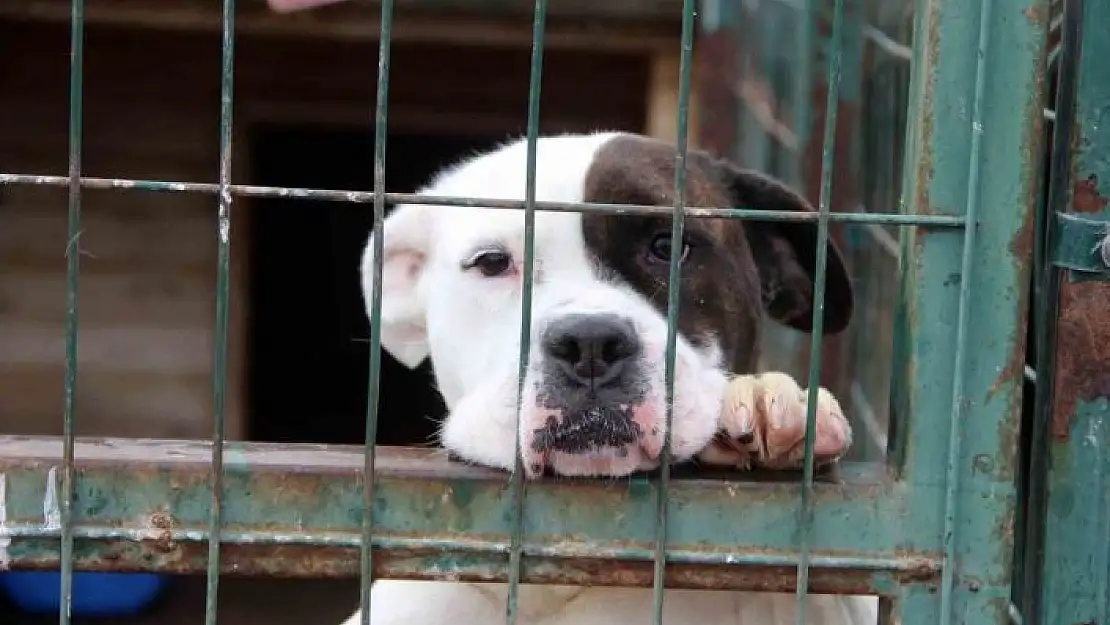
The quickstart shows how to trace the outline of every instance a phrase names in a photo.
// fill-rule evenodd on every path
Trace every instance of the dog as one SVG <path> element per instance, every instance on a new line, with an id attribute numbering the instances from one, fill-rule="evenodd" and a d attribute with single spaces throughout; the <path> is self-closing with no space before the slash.
<path id="1" fill-rule="evenodd" d="M 361 289 L 369 313 L 374 279 L 374 236 L 383 236 L 381 346 L 406 366 L 415 367 L 430 355 L 436 382 L 449 410 L 440 429 L 440 442 L 456 460 L 513 471 L 518 441 L 526 479 L 545 475 L 615 477 L 657 468 L 666 433 L 664 374 L 669 261 L 677 253 L 681 264 L 671 443 L 672 460 L 730 467 L 797 468 L 803 460 L 807 395 L 788 374 L 758 371 L 758 335 L 764 316 L 806 333 L 812 330 L 817 232 L 815 223 L 687 217 L 682 241 L 672 241 L 670 216 L 536 211 L 531 338 L 517 426 L 524 216 L 521 210 L 401 204 L 386 218 L 382 233 L 371 233 L 361 259 Z M 672 206 L 677 150 L 672 144 L 627 132 L 550 135 L 536 140 L 535 198 L 540 201 Z M 492 625 L 504 621 L 507 584 L 380 580 L 372 588 L 371 622 L 377 625 Z M 591 625 L 651 622 L 651 589 L 521 585 L 518 621 L 524 625 Z M 687 206 L 742 206 L 802 212 L 814 210 L 805 199 L 777 180 L 692 149 L 686 157 Z M 666 622 L 675 624 L 794 623 L 794 594 L 667 589 L 664 604 Z M 527 142 L 519 138 L 440 171 L 419 195 L 524 200 Z M 851 429 L 834 397 L 819 389 L 814 451 L 817 464 L 833 462 L 851 446 Z M 833 335 L 848 326 L 853 308 L 852 286 L 838 249 L 829 242 L 823 329 Z M 812 595 L 807 608 L 810 623 L 875 623 L 878 603 L 874 598 Z M 343 625 L 358 625 L 361 615 L 356 611 Z"/>

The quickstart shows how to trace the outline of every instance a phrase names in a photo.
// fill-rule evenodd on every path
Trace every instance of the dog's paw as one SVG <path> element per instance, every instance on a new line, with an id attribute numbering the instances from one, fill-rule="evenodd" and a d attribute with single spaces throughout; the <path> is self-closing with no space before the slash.
<path id="1" fill-rule="evenodd" d="M 756 467 L 780 470 L 795 469 L 803 467 L 808 393 L 800 387 L 791 376 L 781 373 L 770 372 L 764 374 L 739 376 L 731 380 L 725 391 L 717 436 L 697 457 L 705 464 L 746 469 Z M 828 465 L 839 459 L 850 448 L 852 435 L 851 428 L 834 396 L 824 388 L 819 388 L 817 396 L 816 427 L 813 449 L 816 466 Z"/>

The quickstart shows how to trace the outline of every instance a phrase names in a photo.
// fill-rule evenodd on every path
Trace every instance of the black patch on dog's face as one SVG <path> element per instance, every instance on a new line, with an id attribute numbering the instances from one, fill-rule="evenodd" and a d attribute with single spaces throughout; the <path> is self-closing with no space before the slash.
<path id="1" fill-rule="evenodd" d="M 550 416 L 544 426 L 535 430 L 532 445 L 533 450 L 537 452 L 559 451 L 571 454 L 580 454 L 606 447 L 620 450 L 623 454 L 627 454 L 627 448 L 640 440 L 642 436 L 642 429 L 632 418 L 631 408 L 623 408 L 607 404 L 598 404 L 562 421 Z"/>
<path id="2" fill-rule="evenodd" d="M 816 251 L 816 225 L 811 222 L 762 222 L 686 217 L 684 245 L 689 245 L 681 270 L 678 332 L 695 346 L 704 347 L 715 340 L 723 351 L 724 361 L 734 374 L 754 372 L 757 365 L 760 321 L 765 312 L 783 324 L 805 332 L 811 331 Z M 587 250 L 604 271 L 609 271 L 649 300 L 662 315 L 667 312 L 669 264 L 653 253 L 659 236 L 670 236 L 670 217 L 587 214 L 583 216 L 583 233 Z M 675 146 L 645 137 L 623 135 L 600 147 L 585 180 L 584 201 L 597 203 L 672 206 L 674 199 Z M 702 151 L 688 151 L 685 203 L 690 206 L 719 207 L 742 206 L 755 209 L 813 211 L 805 199 L 771 178 L 714 159 Z M 830 241 L 828 250 L 825 333 L 831 335 L 842 331 L 852 316 L 853 300 L 851 285 L 838 249 Z M 682 247 L 671 241 L 673 253 L 681 253 Z"/>

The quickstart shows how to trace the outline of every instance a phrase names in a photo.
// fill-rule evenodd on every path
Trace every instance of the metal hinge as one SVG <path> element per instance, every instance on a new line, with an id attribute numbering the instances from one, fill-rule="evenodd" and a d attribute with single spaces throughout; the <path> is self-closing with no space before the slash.
<path id="1" fill-rule="evenodd" d="M 1110 281 L 1110 219 L 1095 219 L 1077 214 L 1056 212 L 1055 217 L 1055 229 L 1052 256 L 1053 265 L 1068 270 L 1070 279 L 1074 281 Z"/>

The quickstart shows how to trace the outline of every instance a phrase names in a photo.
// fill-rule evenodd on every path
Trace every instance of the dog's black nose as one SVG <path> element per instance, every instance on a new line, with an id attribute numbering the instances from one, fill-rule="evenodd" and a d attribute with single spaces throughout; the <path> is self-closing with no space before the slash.
<path id="1" fill-rule="evenodd" d="M 604 386 L 618 379 L 627 363 L 639 355 L 642 347 L 634 327 L 630 320 L 613 314 L 582 314 L 563 317 L 552 322 L 545 331 L 542 338 L 542 347 L 545 353 L 571 381 L 596 387 Z"/>

